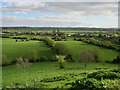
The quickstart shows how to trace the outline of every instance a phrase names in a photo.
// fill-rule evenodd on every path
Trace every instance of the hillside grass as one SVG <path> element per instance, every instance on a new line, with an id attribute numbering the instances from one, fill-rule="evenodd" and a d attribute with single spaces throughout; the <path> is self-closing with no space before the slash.
<path id="1" fill-rule="evenodd" d="M 85 50 L 92 49 L 99 49 L 99 50 L 101 53 L 100 57 L 101 55 L 101 61 L 111 61 L 117 57 L 118 53 L 117 51 L 110 49 L 109 49 L 102 47 L 97 46 L 90 44 L 85 43 L 80 41 L 71 41 L 71 38 L 69 38 L 69 41 L 56 41 L 55 43 L 59 42 L 64 43 L 71 49 L 73 57 L 73 59 L 78 60 L 79 58 L 79 56 L 80 52 L 81 52 Z"/>
<path id="2" fill-rule="evenodd" d="M 112 64 L 103 62 L 93 63 L 89 63 L 85 69 L 83 63 L 79 63 L 73 62 L 75 63 L 71 62 L 73 63 L 67 63 L 65 69 L 58 69 L 60 68 L 56 67 L 57 63 L 55 62 L 43 62 L 41 63 L 32 63 L 30 66 L 26 67 L 26 71 L 24 74 L 24 70 L 23 72 L 22 68 L 18 67 L 15 65 L 8 66 L 4 67 L 2 67 L 2 87 L 6 87 L 9 88 L 12 87 L 13 89 L 15 85 L 17 88 L 17 85 L 21 87 L 21 88 L 25 88 L 26 83 L 27 83 L 29 87 L 35 87 L 30 83 L 33 83 L 33 80 L 36 80 L 37 82 L 41 82 L 39 81 L 46 79 L 44 78 L 49 78 L 61 76 L 65 76 L 69 78 L 68 79 L 56 81 L 54 82 L 43 82 L 41 83 L 45 85 L 45 88 L 56 88 L 58 86 L 66 85 L 64 84 L 72 81 L 73 81 L 77 78 L 87 77 L 86 76 L 86 74 L 81 74 L 82 73 L 87 73 L 87 74 L 93 72 L 101 70 L 113 69 L 117 69 L 118 68 L 118 64 Z M 70 74 L 72 74 L 76 77 L 69 77 Z M 99 69 L 99 70 L 97 69 L 98 67 Z"/>
<path id="3" fill-rule="evenodd" d="M 40 56 L 52 57 L 53 55 L 53 57 L 57 54 L 55 52 L 51 50 L 51 48 L 46 45 L 43 41 L 31 41 L 33 40 L 21 42 L 21 41 L 16 42 L 15 39 L 2 39 L 2 54 L 6 55 L 8 58 L 8 60 L 14 60 L 18 57 L 22 57 L 20 56 L 25 57 L 28 51 L 29 53 L 29 50 L 36 50 L 36 51 L 38 54 L 38 58 L 42 57 Z"/>

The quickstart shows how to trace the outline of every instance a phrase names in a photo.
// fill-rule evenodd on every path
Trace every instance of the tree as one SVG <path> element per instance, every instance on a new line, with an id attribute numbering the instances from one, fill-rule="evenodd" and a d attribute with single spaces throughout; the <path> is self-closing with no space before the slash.
<path id="1" fill-rule="evenodd" d="M 94 61 L 94 57 L 93 56 L 90 52 L 86 51 L 84 51 L 80 53 L 80 56 L 78 62 L 83 62 L 86 69 L 87 63 L 88 63 L 92 61 Z"/>
<path id="2" fill-rule="evenodd" d="M 20 58 L 16 58 L 17 62 L 17 65 L 22 67 L 25 74 L 25 67 L 31 64 L 29 63 L 28 59 L 24 59 L 23 57 L 18 57 Z"/>
<path id="3" fill-rule="evenodd" d="M 57 29 L 57 34 L 59 34 L 59 29 Z"/>
<path id="4" fill-rule="evenodd" d="M 101 54 L 103 54 L 100 50 L 96 48 L 97 49 L 91 49 L 93 48 L 86 50 L 87 52 L 92 53 L 90 54 L 94 56 L 93 57 L 96 62 L 100 61 L 101 57 L 103 57 L 103 55 Z"/>
<path id="5" fill-rule="evenodd" d="M 63 59 L 67 56 L 61 55 L 56 55 L 56 57 L 58 60 L 58 65 L 60 69 L 64 69 L 65 67 L 66 61 Z"/>
<path id="6" fill-rule="evenodd" d="M 8 60 L 7 56 L 3 54 L 2 55 L 2 64 L 3 66 L 8 65 L 11 63 L 10 60 Z"/>
<path id="7" fill-rule="evenodd" d="M 29 61 L 33 62 L 36 61 L 36 60 L 38 56 L 38 52 L 37 54 L 36 50 L 31 50 L 27 52 L 26 57 L 27 59 L 28 57 Z"/>
<path id="8" fill-rule="evenodd" d="M 96 44 L 96 39 L 94 38 L 90 38 L 89 41 L 90 43 L 95 44 Z"/>
<path id="9" fill-rule="evenodd" d="M 17 38 L 16 41 L 17 42 L 18 42 Z"/>
<path id="10" fill-rule="evenodd" d="M 53 48 L 57 53 L 59 55 L 67 55 L 65 56 L 69 55 L 72 55 L 72 52 L 70 48 L 68 48 L 68 46 L 66 44 L 58 42 L 59 43 L 56 43 L 53 47 Z"/>

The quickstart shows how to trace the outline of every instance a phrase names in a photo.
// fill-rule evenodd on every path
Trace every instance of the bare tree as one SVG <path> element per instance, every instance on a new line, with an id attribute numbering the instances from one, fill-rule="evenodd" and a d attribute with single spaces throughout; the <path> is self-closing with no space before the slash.
<path id="1" fill-rule="evenodd" d="M 25 67 L 31 64 L 29 63 L 28 59 L 24 59 L 23 57 L 18 57 L 20 58 L 16 58 L 17 62 L 17 65 L 22 67 L 25 74 Z"/>

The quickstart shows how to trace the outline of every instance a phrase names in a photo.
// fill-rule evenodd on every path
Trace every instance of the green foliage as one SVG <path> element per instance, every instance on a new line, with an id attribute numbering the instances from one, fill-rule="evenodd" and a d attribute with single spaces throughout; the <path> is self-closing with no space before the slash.
<path id="1" fill-rule="evenodd" d="M 110 48 L 112 48 L 112 43 L 109 41 L 105 41 L 103 44 L 103 46 Z"/>
<path id="2" fill-rule="evenodd" d="M 92 54 L 94 59 L 96 62 L 101 60 L 101 57 L 103 57 L 103 55 L 100 49 L 91 49 L 93 48 L 87 50 L 87 51 Z"/>
<path id="3" fill-rule="evenodd" d="M 94 61 L 94 56 L 88 51 L 83 51 L 82 53 L 81 51 L 78 62 L 84 62 L 85 68 L 86 66 L 86 64 L 92 61 Z"/>
<path id="4" fill-rule="evenodd" d="M 105 63 L 99 62 L 95 63 L 97 62 L 91 63 L 89 64 L 86 69 L 84 69 L 81 63 L 73 62 L 67 63 L 64 70 L 62 69 L 55 68 L 56 64 L 55 62 L 42 62 L 40 63 L 36 62 L 25 68 L 26 70 L 24 74 L 22 68 L 17 68 L 16 65 L 11 65 L 6 67 L 2 67 L 2 87 L 7 88 L 7 87 L 12 88 L 13 88 L 12 86 L 16 87 L 27 88 L 34 88 L 34 84 L 37 87 L 41 85 L 37 84 L 38 83 L 44 84 L 46 87 L 43 88 L 56 88 L 58 86 L 62 86 L 66 88 L 70 88 L 71 87 L 70 85 L 66 86 L 65 85 L 65 84 L 70 83 L 78 79 L 79 77 L 84 78 L 88 73 L 97 71 L 97 70 L 93 68 L 97 68 L 96 67 L 102 68 L 106 68 L 111 69 L 118 68 L 118 65 L 116 64 L 112 64 L 104 62 Z M 115 81 L 115 85 L 114 83 L 113 85 L 117 86 L 118 86 L 119 79 L 117 77 L 116 80 L 112 80 Z M 107 82 L 107 81 L 102 80 L 107 86 L 107 88 L 109 88 L 109 85 L 107 85 Z M 112 85 L 110 78 L 109 80 L 108 78 L 110 86 L 111 85 Z M 113 71 L 119 73 L 119 71 L 117 69 Z M 86 70 L 87 72 L 87 73 L 85 72 Z M 43 79 L 43 83 L 42 81 Z M 113 87 L 114 89 L 114 86 Z"/>
<path id="5" fill-rule="evenodd" d="M 120 55 L 118 55 L 117 58 L 112 61 L 114 63 L 120 63 Z"/>
<path id="6" fill-rule="evenodd" d="M 96 79 L 89 78 L 91 79 L 87 78 L 81 78 L 83 79 L 79 79 L 74 82 L 72 82 L 71 86 L 72 84 L 71 88 L 78 88 L 85 89 L 89 89 L 92 88 L 90 89 L 97 88 L 104 88 L 103 85 L 104 85 L 101 81 L 97 81 Z"/>
<path id="7" fill-rule="evenodd" d="M 60 42 L 56 43 L 55 44 L 53 48 L 57 53 L 57 54 L 62 55 L 73 55 L 70 53 L 72 53 L 70 48 L 68 48 L 68 46 L 66 44 L 62 43 L 58 43 Z"/>
<path id="8" fill-rule="evenodd" d="M 56 57 L 58 60 L 58 65 L 60 69 L 64 69 L 65 67 L 66 61 L 63 59 L 67 56 L 60 55 L 56 55 Z"/>
<path id="9" fill-rule="evenodd" d="M 48 46 L 53 47 L 54 43 L 54 42 L 51 38 L 47 37 L 49 38 L 45 38 L 45 42 L 46 42 Z"/>
<path id="10" fill-rule="evenodd" d="M 35 62 L 38 57 L 38 52 L 37 54 L 36 50 L 29 50 L 26 55 L 26 56 L 29 60 L 31 62 Z"/>
<path id="11" fill-rule="evenodd" d="M 114 69 L 112 73 L 112 71 L 100 71 L 94 72 L 90 74 L 89 73 L 87 77 L 90 78 L 94 78 L 99 80 L 104 79 L 112 79 L 119 78 L 120 80 L 120 73 L 118 73 L 114 72 Z"/>
<path id="12" fill-rule="evenodd" d="M 6 55 L 2 54 L 2 64 L 3 66 L 11 64 L 11 63 L 10 59 L 9 61 Z"/>
<path id="13" fill-rule="evenodd" d="M 90 38 L 89 41 L 90 43 L 95 44 L 96 44 L 96 39 L 94 38 Z"/>

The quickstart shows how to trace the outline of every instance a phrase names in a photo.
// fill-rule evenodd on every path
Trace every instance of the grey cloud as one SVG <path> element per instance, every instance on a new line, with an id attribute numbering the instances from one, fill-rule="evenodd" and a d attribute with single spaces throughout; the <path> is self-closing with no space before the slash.
<path id="1" fill-rule="evenodd" d="M 70 13 L 77 12 L 84 15 L 108 15 L 107 13 L 108 11 L 116 15 L 117 13 L 117 7 L 118 7 L 117 3 L 103 2 L 105 3 L 101 2 L 88 2 L 90 3 L 83 2 L 85 3 L 81 2 L 48 2 L 44 3 L 38 2 L 31 3 L 33 2 L 23 2 L 25 3 L 21 2 L 20 3 L 18 2 L 8 2 L 6 6 L 7 7 L 3 7 L 3 13 L 30 13 L 28 12 L 37 13 L 49 12 L 54 13 Z"/>

